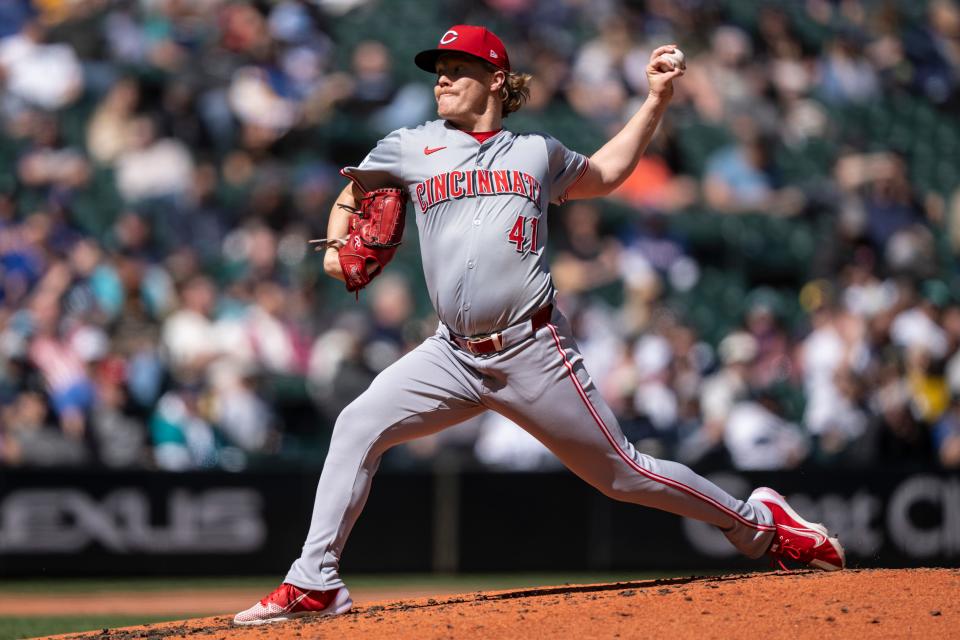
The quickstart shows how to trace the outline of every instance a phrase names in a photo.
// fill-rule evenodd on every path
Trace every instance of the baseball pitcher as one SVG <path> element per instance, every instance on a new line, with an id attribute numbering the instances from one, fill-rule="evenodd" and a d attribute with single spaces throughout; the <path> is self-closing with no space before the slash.
<path id="1" fill-rule="evenodd" d="M 436 333 L 387 369 L 338 418 L 317 491 L 310 529 L 301 552 L 278 589 L 234 618 L 237 624 L 259 624 L 308 615 L 344 613 L 353 603 L 337 569 L 347 538 L 365 503 L 381 457 L 391 446 L 439 431 L 490 409 L 505 415 L 546 445 L 571 471 L 611 498 L 663 510 L 716 525 L 739 551 L 752 558 L 768 554 L 828 570 L 844 568 L 844 550 L 822 525 L 805 521 L 773 489 L 759 488 L 743 502 L 682 465 L 640 454 L 625 437 L 589 375 L 567 321 L 554 304 L 556 294 L 545 257 L 549 203 L 608 195 L 631 174 L 657 127 L 673 94 L 673 83 L 684 74 L 682 53 L 672 44 L 655 49 L 646 68 L 650 90 L 645 103 L 619 132 L 588 159 L 546 134 L 513 132 L 503 127 L 504 118 L 524 105 L 530 76 L 513 71 L 505 46 L 497 36 L 483 27 L 457 24 L 442 34 L 436 47 L 417 54 L 415 64 L 434 75 L 438 120 L 387 134 L 359 165 L 342 169 L 349 181 L 332 210 L 323 246 L 325 273 L 344 281 L 348 290 L 357 292 L 389 264 L 403 229 L 404 202 L 409 199 L 419 235 L 426 285 L 440 320 Z"/>

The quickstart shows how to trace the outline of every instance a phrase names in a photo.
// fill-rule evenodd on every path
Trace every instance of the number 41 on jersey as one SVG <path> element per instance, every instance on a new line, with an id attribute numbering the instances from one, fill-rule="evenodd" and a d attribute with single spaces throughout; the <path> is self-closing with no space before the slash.
<path id="1" fill-rule="evenodd" d="M 508 236 L 509 241 L 515 244 L 517 253 L 522 253 L 525 251 L 526 235 L 526 228 L 528 221 L 530 228 L 530 239 L 529 252 L 536 254 L 538 238 L 538 227 L 539 219 L 535 217 L 525 217 L 521 215 L 516 220 Z"/>

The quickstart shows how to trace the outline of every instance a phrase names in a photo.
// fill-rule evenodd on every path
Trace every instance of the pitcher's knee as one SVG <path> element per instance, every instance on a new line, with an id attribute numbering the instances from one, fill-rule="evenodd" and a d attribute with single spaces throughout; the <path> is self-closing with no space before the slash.
<path id="1" fill-rule="evenodd" d="M 606 485 L 602 487 L 597 487 L 606 497 L 623 502 L 636 502 L 636 491 L 617 487 L 613 485 Z"/>
<path id="2" fill-rule="evenodd" d="M 617 501 L 638 504 L 648 504 L 656 502 L 656 494 L 663 488 L 649 482 L 636 474 L 632 474 L 627 478 L 615 476 L 607 479 L 601 483 L 592 483 L 596 488 L 606 496 Z"/>
<path id="3" fill-rule="evenodd" d="M 382 419 L 378 419 L 378 411 L 358 405 L 356 400 L 341 412 L 335 423 L 330 448 L 345 447 L 349 449 L 368 449 L 379 440 L 387 426 Z"/>

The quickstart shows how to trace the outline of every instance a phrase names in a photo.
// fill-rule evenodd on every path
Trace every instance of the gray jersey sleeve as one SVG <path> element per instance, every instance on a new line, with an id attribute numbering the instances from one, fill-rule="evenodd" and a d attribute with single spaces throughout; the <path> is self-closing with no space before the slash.
<path id="1" fill-rule="evenodd" d="M 543 135 L 546 146 L 549 162 L 549 185 L 550 203 L 561 204 L 566 201 L 568 191 L 585 173 L 589 164 L 587 157 L 564 146 L 561 142 L 549 135 Z"/>
<path id="2" fill-rule="evenodd" d="M 358 184 L 364 192 L 385 187 L 404 187 L 402 168 L 402 135 L 401 130 L 396 130 L 385 136 L 357 167 L 345 167 L 340 173 Z"/>

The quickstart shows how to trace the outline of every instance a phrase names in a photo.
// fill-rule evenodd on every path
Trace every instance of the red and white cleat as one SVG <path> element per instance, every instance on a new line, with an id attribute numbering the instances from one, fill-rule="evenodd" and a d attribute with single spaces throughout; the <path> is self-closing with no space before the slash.
<path id="1" fill-rule="evenodd" d="M 845 566 L 845 555 L 844 550 L 837 537 L 831 537 L 825 527 L 821 524 L 808 522 L 802 518 L 791 508 L 782 495 L 770 488 L 762 487 L 753 491 L 749 499 L 761 502 L 771 510 L 776 528 L 773 541 L 768 552 L 785 569 L 782 559 L 786 558 L 828 571 L 842 570 Z"/>
<path id="2" fill-rule="evenodd" d="M 283 583 L 269 595 L 248 609 L 237 614 L 232 622 L 241 625 L 256 625 L 289 620 L 306 616 L 321 615 L 334 615 L 344 613 L 350 610 L 352 603 L 348 590 L 344 587 L 324 591 L 316 590 L 304 590 L 288 583 Z"/>

